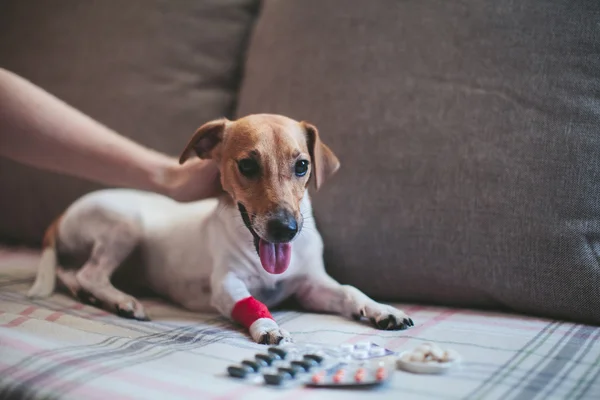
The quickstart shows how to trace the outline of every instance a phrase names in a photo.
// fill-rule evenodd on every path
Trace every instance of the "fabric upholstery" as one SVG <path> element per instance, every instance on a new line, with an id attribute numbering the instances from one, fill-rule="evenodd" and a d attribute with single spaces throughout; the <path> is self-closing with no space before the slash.
<path id="1" fill-rule="evenodd" d="M 259 0 L 132 0 L 123 2 L 119 0 L 61 1 L 7 0 L 0 2 L 0 66 L 17 73 L 118 132 L 152 148 L 177 156 L 195 129 L 207 120 L 230 115 L 234 108 L 240 79 L 241 65 L 249 32 L 259 10 Z M 82 194 L 100 186 L 79 180 L 42 172 L 0 159 L 0 239 L 29 243 L 38 242 L 47 224 L 71 202 Z"/>
<path id="2" fill-rule="evenodd" d="M 550 400 L 569 399 L 596 400 L 600 391 L 600 327 L 493 312 L 485 312 L 456 308 L 395 304 L 411 315 L 416 325 L 408 331 L 382 331 L 373 329 L 367 324 L 336 316 L 312 314 L 284 309 L 272 313 L 279 325 L 290 332 L 296 344 L 310 343 L 325 346 L 371 342 L 393 351 L 391 359 L 426 342 L 434 343 L 443 348 L 455 350 L 462 358 L 461 366 L 442 375 L 421 375 L 399 370 L 393 372 L 389 384 L 373 390 L 317 389 L 302 388 L 278 389 L 265 386 L 259 379 L 248 385 L 226 376 L 226 368 L 266 351 L 266 346 L 254 343 L 244 329 L 214 314 L 190 313 L 157 299 L 142 299 L 152 321 L 140 322 L 118 317 L 101 309 L 80 303 L 61 293 L 56 293 L 49 298 L 31 301 L 25 295 L 31 284 L 38 260 L 37 252 L 0 248 L 0 399 L 18 399 L 103 400 L 107 399 L 248 400 L 281 399 L 313 400 L 412 399 L 450 400 L 461 399 L 481 399 L 492 400 L 541 398 Z"/>
<path id="3" fill-rule="evenodd" d="M 237 116 L 267 111 L 310 121 L 318 127 L 324 141 L 338 154 L 342 165 L 339 174 L 314 195 L 317 221 L 325 240 L 328 269 L 337 280 L 358 286 L 374 298 L 487 307 L 503 307 L 540 315 L 600 323 L 600 201 L 600 5 L 598 1 L 469 0 L 460 2 L 426 1 L 307 0 L 303 1 L 266 1 L 250 42 Z"/>

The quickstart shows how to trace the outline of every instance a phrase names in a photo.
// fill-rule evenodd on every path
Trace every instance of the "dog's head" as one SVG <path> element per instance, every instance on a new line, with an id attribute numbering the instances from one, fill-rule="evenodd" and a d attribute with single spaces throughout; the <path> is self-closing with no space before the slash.
<path id="1" fill-rule="evenodd" d="M 291 242 L 304 226 L 300 204 L 311 178 L 317 189 L 339 168 L 340 162 L 333 152 L 321 141 L 317 127 L 304 121 L 299 122 L 283 116 L 268 114 L 255 114 L 233 121 L 222 119 L 211 121 L 201 126 L 192 137 L 179 158 L 181 164 L 194 154 L 201 158 L 215 160 L 219 165 L 222 186 L 237 205 L 246 226 L 254 237 L 254 243 L 264 269 L 271 274 L 283 273 L 289 265 L 291 254 Z"/>

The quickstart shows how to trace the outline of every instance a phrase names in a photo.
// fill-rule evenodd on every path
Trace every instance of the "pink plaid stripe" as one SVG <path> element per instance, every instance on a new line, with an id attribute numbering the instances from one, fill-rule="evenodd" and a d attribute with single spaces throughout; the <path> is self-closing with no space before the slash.
<path id="1" fill-rule="evenodd" d="M 28 316 L 40 309 L 40 307 L 34 306 L 29 306 L 23 311 L 19 313 L 20 316 L 7 323 L 0 325 L 1 327 L 11 328 L 19 326 L 25 322 L 31 319 L 36 319 Z M 54 322 L 61 318 L 62 316 L 67 315 L 62 311 L 58 311 L 49 315 L 44 319 L 50 322 Z M 100 310 L 100 311 L 88 313 L 85 317 L 89 319 L 100 317 L 104 317 L 110 315 L 108 312 Z M 85 306 L 80 303 L 75 303 L 67 309 L 78 310 L 82 310 Z M 0 311 L 0 315 L 5 313 L 2 311 Z"/>
<path id="2" fill-rule="evenodd" d="M 143 387 L 153 389 L 159 392 L 170 393 L 186 397 L 194 397 L 201 396 L 206 400 L 227 399 L 230 394 L 220 395 L 197 388 L 192 388 L 180 385 L 171 381 L 164 380 L 159 376 L 151 376 L 143 375 L 127 370 L 122 370 L 117 374 L 110 375 L 114 381 L 121 381 L 130 384 L 142 385 Z M 70 366 L 76 366 L 78 370 L 90 372 L 97 376 L 100 376 L 107 372 L 110 372 L 111 368 L 100 364 L 94 364 L 85 360 L 79 359 L 71 359 L 68 355 L 50 354 L 48 358 L 58 363 L 63 363 Z M 64 379 L 57 376 L 53 375 L 44 380 L 44 388 L 52 390 L 60 387 L 61 392 L 73 390 L 77 387 L 76 393 L 81 386 L 71 379 Z M 2 338 L 3 342 L 7 343 L 12 347 L 21 351 L 26 354 L 35 354 L 43 351 L 44 349 L 34 346 L 30 343 L 14 338 Z M 15 381 L 23 381 L 31 378 L 36 375 L 36 371 L 21 370 L 11 376 Z M 243 386 L 230 393 L 234 394 L 237 391 L 248 391 L 248 387 Z M 121 397 L 113 393 L 112 397 L 104 397 L 104 399 L 109 398 Z"/>
<path id="3" fill-rule="evenodd" d="M 9 322 L 1 325 L 0 326 L 9 328 L 16 327 L 20 325 L 29 319 L 28 315 L 32 314 L 34 312 L 39 308 L 35 306 L 30 306 L 20 313 L 21 316 L 16 318 Z"/>

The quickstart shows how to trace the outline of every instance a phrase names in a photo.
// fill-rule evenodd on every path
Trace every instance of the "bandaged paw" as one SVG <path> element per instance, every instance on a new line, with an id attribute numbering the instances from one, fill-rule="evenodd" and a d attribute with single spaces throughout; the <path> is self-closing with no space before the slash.
<path id="1" fill-rule="evenodd" d="M 261 344 L 267 344 L 271 345 L 280 344 L 286 342 L 291 342 L 291 337 L 288 332 L 280 328 L 274 320 L 269 318 L 260 318 L 250 325 L 249 332 L 254 341 Z"/>

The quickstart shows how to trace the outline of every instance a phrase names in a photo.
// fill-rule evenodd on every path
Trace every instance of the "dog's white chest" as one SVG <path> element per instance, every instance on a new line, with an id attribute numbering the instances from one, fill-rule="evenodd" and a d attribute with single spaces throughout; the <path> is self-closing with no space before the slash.
<path id="1" fill-rule="evenodd" d="M 218 201 L 214 199 L 187 205 L 180 205 L 174 210 L 154 209 L 150 214 L 146 209 L 143 216 L 145 229 L 145 234 L 142 246 L 146 278 L 153 289 L 165 294 L 177 301 L 193 296 L 209 293 L 210 276 L 214 266 L 214 246 L 213 229 L 218 230 L 218 227 L 212 228 L 213 223 L 211 219 L 218 205 Z"/>
<path id="2" fill-rule="evenodd" d="M 146 200 L 142 207 L 138 202 L 138 211 L 144 227 L 144 237 L 141 244 L 146 280 L 152 289 L 193 310 L 210 309 L 210 300 L 214 291 L 212 287 L 214 275 L 232 272 L 243 281 L 251 294 L 268 306 L 274 305 L 293 294 L 298 278 L 311 273 L 311 269 L 319 266 L 311 266 L 309 261 L 322 251 L 322 243 L 312 220 L 306 221 L 303 231 L 293 242 L 290 264 L 287 270 L 278 276 L 265 272 L 253 243 L 252 234 L 244 227 L 239 211 L 232 207 L 225 207 L 216 199 L 181 205 L 168 202 L 153 202 Z"/>

